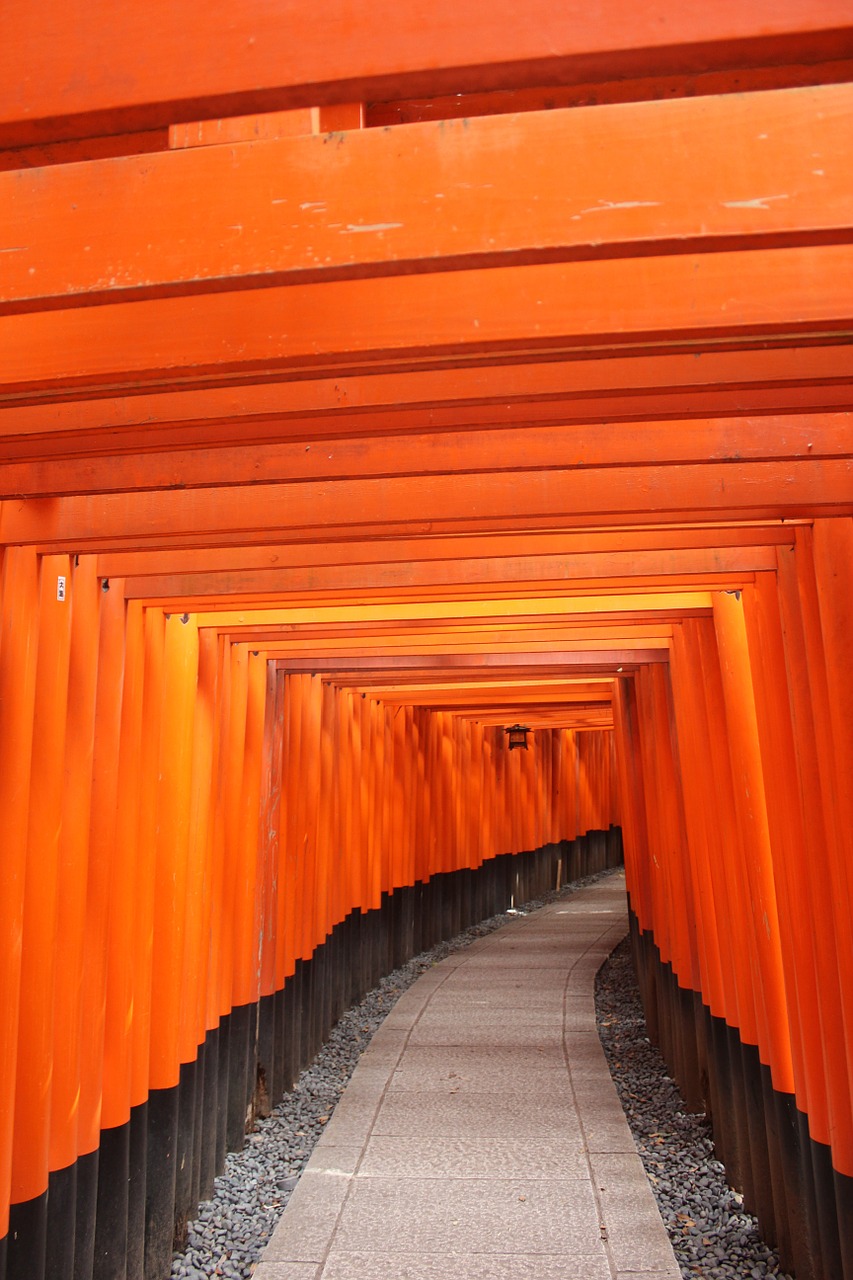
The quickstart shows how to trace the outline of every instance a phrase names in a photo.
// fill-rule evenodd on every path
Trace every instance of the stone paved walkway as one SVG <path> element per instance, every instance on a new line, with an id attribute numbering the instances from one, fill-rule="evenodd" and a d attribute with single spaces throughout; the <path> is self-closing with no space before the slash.
<path id="1" fill-rule="evenodd" d="M 404 994 L 370 1044 L 288 1204 L 256 1273 L 256 1280 L 630 1280 L 679 1280 L 680 1274 L 607 1069 L 595 1027 L 593 987 L 596 970 L 627 930 L 624 879 L 620 873 L 510 924 L 439 963 Z"/>

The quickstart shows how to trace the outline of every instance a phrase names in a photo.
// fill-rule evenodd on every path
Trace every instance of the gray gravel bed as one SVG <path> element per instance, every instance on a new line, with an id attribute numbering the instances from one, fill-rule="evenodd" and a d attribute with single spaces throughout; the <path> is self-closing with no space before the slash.
<path id="1" fill-rule="evenodd" d="M 171 1276 L 176 1280 L 209 1280 L 214 1277 L 249 1280 L 317 1140 L 341 1096 L 364 1049 L 401 994 L 438 961 L 500 927 L 514 916 L 562 898 L 602 877 L 590 876 L 513 911 L 491 917 L 415 958 L 383 979 L 359 1004 L 343 1015 L 312 1065 L 302 1072 L 296 1086 L 247 1139 L 243 1151 L 227 1154 L 225 1171 L 215 1180 L 215 1198 L 200 1205 L 197 1218 L 189 1225 L 186 1252 L 174 1255 Z M 776 1255 L 762 1243 L 754 1219 L 744 1213 L 738 1196 L 726 1186 L 704 1118 L 684 1114 L 682 1101 L 657 1050 L 649 1044 L 628 948 L 622 943 L 602 969 L 597 983 L 596 1000 L 603 1044 L 633 1132 L 685 1277 L 712 1280 L 791 1280 L 780 1270 Z"/>
<path id="2" fill-rule="evenodd" d="M 603 965 L 596 980 L 596 1008 L 600 1039 L 624 1110 L 685 1280 L 762 1280 L 766 1277 L 792 1280 L 782 1269 L 777 1254 L 763 1242 L 755 1217 L 744 1211 L 742 1197 L 728 1186 L 722 1164 L 715 1159 L 710 1127 L 705 1115 L 689 1113 L 659 1051 L 649 1040 L 627 938 Z"/>

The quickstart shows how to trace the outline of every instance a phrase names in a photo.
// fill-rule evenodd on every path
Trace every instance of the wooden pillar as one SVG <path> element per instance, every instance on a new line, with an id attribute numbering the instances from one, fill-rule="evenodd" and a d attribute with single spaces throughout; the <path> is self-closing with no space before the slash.
<path id="1" fill-rule="evenodd" d="M 32 730 L 32 766 L 30 779 L 26 864 L 24 873 L 20 984 L 20 1010 L 14 1095 L 14 1131 L 11 1196 L 14 1203 L 9 1263 L 9 1276 L 25 1275 L 33 1280 L 45 1275 L 51 1079 L 52 1074 L 54 969 L 57 958 L 57 894 L 70 639 L 70 566 L 68 556 L 48 556 L 41 561 L 38 613 L 33 622 L 38 628 L 38 652 Z M 57 583 L 61 576 L 66 589 L 58 593 Z M 11 1111 L 11 1095 L 7 1095 L 6 1108 Z"/>

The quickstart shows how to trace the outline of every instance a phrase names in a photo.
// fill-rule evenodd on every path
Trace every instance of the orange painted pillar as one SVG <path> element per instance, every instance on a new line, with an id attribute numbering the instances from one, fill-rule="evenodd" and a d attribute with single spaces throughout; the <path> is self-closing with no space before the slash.
<path id="1" fill-rule="evenodd" d="M 729 923 L 725 935 L 730 948 L 732 993 L 726 1011 L 727 1024 L 738 1029 L 742 1042 L 755 1046 L 759 1043 L 756 985 L 753 976 L 757 970 L 743 838 L 736 809 L 720 655 L 713 620 L 702 619 L 690 624 L 695 628 L 701 667 L 701 680 L 707 719 L 708 769 L 715 802 L 714 843 L 712 854 L 712 874 L 721 908 L 721 917 Z"/>
<path id="2" fill-rule="evenodd" d="M 751 930 L 757 966 L 755 993 L 761 1061 L 770 1067 L 775 1089 L 785 1092 L 793 1092 L 793 1071 L 777 905 L 755 701 L 741 593 L 717 593 L 714 597 L 714 621 L 720 655 L 732 772 L 735 810 L 743 836 L 743 848 L 751 912 Z"/>
<path id="3" fill-rule="evenodd" d="M 320 780 L 321 736 L 321 712 L 320 681 L 315 677 L 305 677 L 303 685 L 302 724 L 302 754 L 301 787 L 303 794 L 300 805 L 299 849 L 304 862 L 303 936 L 302 958 L 309 961 L 315 948 L 322 939 L 318 911 L 317 809 Z"/>
<path id="4" fill-rule="evenodd" d="M 121 856 L 113 858 L 107 931 L 103 1100 L 101 1128 L 114 1128 L 129 1121 L 132 1099 L 133 1025 L 135 1017 L 134 974 L 138 963 L 133 944 L 137 908 L 138 851 L 145 646 L 143 610 L 138 602 L 131 602 L 125 609 L 125 636 L 116 784 L 116 824 L 113 849 L 121 849 Z M 119 584 L 111 583 L 111 596 Z"/>
<path id="5" fill-rule="evenodd" d="M 4 824 L 4 885 L 0 900 L 0 936 L 5 940 L 0 952 L 0 1006 L 4 1010 L 0 1049 L 0 1094 L 7 1102 L 0 1110 L 0 1236 L 8 1232 L 8 1211 L 11 1189 L 15 1083 L 20 1012 L 22 939 L 27 856 L 28 823 L 38 639 L 39 603 L 38 564 L 33 550 L 8 546 L 3 555 L 0 606 L 0 714 L 4 727 L 0 739 L 0 807 Z"/>
<path id="6" fill-rule="evenodd" d="M 811 634 L 810 673 L 812 660 L 815 666 L 813 695 L 816 714 L 820 716 L 818 736 L 827 818 L 827 841 L 824 866 L 831 891 L 838 946 L 837 959 L 848 1073 L 853 1059 L 853 936 L 849 924 L 853 911 L 853 805 L 850 780 L 853 775 L 853 729 L 849 718 L 853 713 L 853 681 L 850 670 L 850 654 L 853 638 L 853 521 L 847 518 L 815 520 L 812 544 L 814 576 L 810 583 L 805 564 L 800 579 L 802 591 L 812 590 L 819 620 L 819 636 L 815 635 L 813 620 L 809 618 Z M 843 1140 L 832 1145 L 835 1167 L 849 1176 L 853 1167 L 853 1153 Z M 824 661 L 821 669 L 817 645 L 821 644 Z M 847 1096 L 853 1091 L 853 1082 L 848 1075 Z"/>
<path id="7" fill-rule="evenodd" d="M 347 693 L 346 698 L 350 729 L 349 749 L 351 761 L 350 798 L 350 825 L 347 843 L 352 906 L 360 911 L 364 911 L 367 893 L 366 880 L 366 852 L 364 812 L 366 808 L 367 782 L 365 771 L 363 744 L 364 699 L 359 694 Z"/>
<path id="8" fill-rule="evenodd" d="M 216 702 L 219 668 L 219 653 L 215 634 L 206 629 L 198 632 L 197 682 L 193 710 L 191 781 L 186 888 L 188 908 L 186 915 L 184 939 L 183 986 L 179 1040 L 179 1056 L 182 1064 L 193 1061 L 208 1029 L 207 1008 L 210 973 L 210 942 L 212 929 L 214 793 L 216 734 Z"/>
<path id="9" fill-rule="evenodd" d="M 229 643 L 227 660 L 228 680 L 227 718 L 225 722 L 220 775 L 222 789 L 223 839 L 223 909 L 221 939 L 222 988 L 221 993 L 221 1012 L 226 1016 L 235 1005 L 235 976 L 237 972 L 239 940 L 238 924 L 240 911 L 242 874 L 240 863 L 241 833 L 240 829 L 248 692 L 248 650 L 245 644 Z"/>
<path id="10" fill-rule="evenodd" d="M 151 1085 L 151 1019 L 153 944 L 155 924 L 156 847 L 158 823 L 158 788 L 161 724 L 163 712 L 163 682 L 165 643 L 165 619 L 162 609 L 146 608 L 143 621 L 144 665 L 143 669 L 142 724 L 140 747 L 138 849 L 133 936 L 134 963 L 133 974 L 132 1073 L 132 1101 L 134 1106 L 146 1101 Z"/>
<path id="11" fill-rule="evenodd" d="M 635 682 L 634 678 L 623 677 L 616 682 L 614 690 L 614 721 L 617 749 L 616 756 L 623 815 L 623 838 L 627 888 L 631 906 L 641 929 L 648 930 L 654 926 L 653 913 L 649 882 L 650 871 L 649 830 L 646 815 L 646 802 L 642 779 L 642 763 Z M 578 776 L 579 761 L 575 776 L 575 792 L 578 807 L 577 832 L 582 833 Z"/>
<path id="12" fill-rule="evenodd" d="M 725 942 L 718 892 L 712 869 L 718 863 L 714 846 L 715 815 L 718 805 L 709 776 L 710 743 L 701 680 L 701 664 L 695 632 L 689 619 L 673 628 L 671 659 L 674 707 L 684 799 L 684 813 L 689 853 L 687 870 L 692 874 L 693 901 L 697 904 L 696 921 L 700 985 L 703 996 L 714 1016 L 725 1018 L 727 1007 L 721 955 Z"/>
<path id="13" fill-rule="evenodd" d="M 273 869 L 275 881 L 275 916 L 273 921 L 274 965 L 273 990 L 280 990 L 291 973 L 292 951 L 289 947 L 288 935 L 292 926 L 290 904 L 291 884 L 287 845 L 287 818 L 289 799 L 286 791 L 288 763 L 291 748 L 290 739 L 290 719 L 287 694 L 287 677 L 271 663 L 270 667 L 275 683 L 273 719 L 275 725 L 274 736 L 277 740 L 276 753 L 273 768 L 277 770 L 276 783 L 278 798 L 278 811 L 271 820 L 276 823 L 278 839 Z"/>
<path id="14" fill-rule="evenodd" d="M 409 802 L 409 768 L 411 760 L 411 745 L 408 731 L 410 723 L 410 708 L 395 708 L 391 716 L 391 729 L 393 740 L 393 779 L 392 821 L 390 839 L 390 878 L 389 891 L 393 892 L 405 883 L 407 866 Z"/>
<path id="15" fill-rule="evenodd" d="M 644 788 L 649 847 L 648 883 L 655 939 L 663 961 L 677 968 L 681 957 L 677 941 L 677 915 L 681 906 L 674 892 L 674 839 L 675 821 L 671 812 L 671 801 L 666 784 L 671 779 L 672 767 L 665 771 L 661 762 L 670 745 L 666 739 L 666 727 L 658 722 L 651 673 L 646 669 L 641 669 L 635 678 L 636 688 L 642 784 Z"/>
<path id="16" fill-rule="evenodd" d="M 415 882 L 425 880 L 428 873 L 427 868 L 429 837 L 431 822 L 431 779 L 428 768 L 428 758 L 430 738 L 430 717 L 428 712 L 418 707 L 415 711 L 415 719 L 417 726 L 416 795 L 416 807 L 417 819 L 415 829 L 415 840 L 413 873 Z"/>
<path id="17" fill-rule="evenodd" d="M 228 959 L 230 965 L 230 900 L 226 898 L 226 806 L 229 759 L 228 751 L 231 695 L 231 646 L 227 636 L 217 635 L 215 639 L 216 659 L 216 689 L 211 782 L 212 800 L 209 879 L 210 883 L 209 929 L 210 933 L 208 952 L 206 992 L 206 1026 L 208 1030 L 219 1027 L 221 1018 L 230 1010 L 230 970 L 226 969 L 224 939 L 228 939 Z M 199 675 L 202 679 L 202 643 L 205 630 L 200 630 Z"/>
<path id="18" fill-rule="evenodd" d="M 418 778 L 419 738 L 420 732 L 415 708 L 409 706 L 406 710 L 406 723 L 405 732 L 406 744 L 405 757 L 406 763 L 405 796 L 404 847 L 401 865 L 401 883 L 407 886 L 413 885 L 415 881 L 415 848 L 417 828 Z"/>
<path id="19" fill-rule="evenodd" d="M 294 973 L 296 961 L 301 953 L 301 916 L 301 861 L 297 847 L 297 814 L 299 798 L 298 773 L 300 756 L 301 726 L 300 686 L 297 677 L 284 675 L 284 705 L 287 722 L 286 748 L 283 765 L 282 800 L 283 809 L 282 822 L 283 837 L 284 917 L 285 938 L 284 951 L 284 976 L 289 977 Z"/>
<path id="20" fill-rule="evenodd" d="M 59 840 L 63 792 L 67 695 L 71 635 L 70 564 L 68 556 L 47 556 L 41 561 L 38 615 L 32 620 L 38 627 L 38 651 L 32 735 L 32 761 L 21 945 L 20 1002 L 17 1068 L 14 1093 L 14 1132 L 11 1197 L 13 1202 L 30 1201 L 46 1193 L 49 1167 L 50 1098 L 53 1063 L 53 999 L 59 925 L 58 914 Z M 57 583 L 64 580 L 65 590 L 58 593 Z M 4 1105 L 11 1110 L 11 1096 Z M 6 883 L 4 846 L 4 894 Z"/>
<path id="21" fill-rule="evenodd" d="M 279 885 L 281 794 L 283 725 L 281 715 L 280 683 L 274 663 L 268 661 L 266 665 L 261 788 L 261 809 L 259 823 L 258 872 L 261 891 L 261 908 L 259 945 L 260 955 L 260 994 L 267 997 L 276 991 L 276 940 L 278 933 L 278 891 Z"/>
<path id="22" fill-rule="evenodd" d="M 357 873 L 358 851 L 355 840 L 355 818 L 354 811 L 358 777 L 354 746 L 354 706 L 352 693 L 347 690 L 336 690 L 336 714 L 338 718 L 338 741 L 340 754 L 338 847 L 336 853 L 338 870 L 337 883 L 337 914 L 340 919 L 345 919 L 359 904 Z"/>
<path id="23" fill-rule="evenodd" d="M 850 903 L 848 883 L 849 847 L 839 789 L 847 786 L 834 742 L 832 711 L 834 695 L 826 658 L 821 602 L 816 569 L 814 529 L 802 526 L 796 530 L 793 574 L 788 557 L 779 552 L 780 595 L 787 649 L 801 642 L 808 684 L 795 677 L 803 669 L 800 663 L 792 664 L 792 705 L 799 745 L 798 758 L 803 775 L 802 793 L 808 839 L 817 852 L 806 868 L 817 880 L 814 897 L 820 925 L 815 941 L 822 977 L 819 989 L 824 1008 L 822 1042 L 830 1092 L 829 1105 L 834 1162 L 845 1173 L 853 1166 L 853 1081 L 850 1069 L 851 1057 L 850 976 L 853 972 L 853 934 L 850 929 Z M 836 522 L 821 522 L 821 539 L 832 540 Z M 824 595 L 823 616 L 840 604 Z"/>
<path id="24" fill-rule="evenodd" d="M 367 909 L 379 908 L 381 898 L 382 880 L 382 857 L 383 799 L 385 740 L 385 728 L 381 708 L 374 700 L 367 698 L 366 703 L 368 733 L 366 741 L 369 774 L 368 847 L 368 892 Z"/>
<path id="25" fill-rule="evenodd" d="M 179 1083 L 180 1041 L 183 993 L 180 978 L 184 957 L 187 904 L 187 879 L 193 755 L 193 732 L 199 653 L 198 629 L 191 617 L 174 614 L 166 618 L 162 693 L 163 703 L 158 771 L 157 813 L 158 827 L 155 851 L 155 908 L 152 959 L 152 980 L 150 1086 L 155 1089 L 171 1088 Z"/>
<path id="26" fill-rule="evenodd" d="M 100 597 L 95 558 L 86 555 L 72 568 L 69 597 L 72 610 L 61 827 L 60 831 L 57 894 L 62 906 L 57 922 L 57 952 L 63 958 L 54 971 L 53 1072 L 51 1087 L 50 1166 L 52 1170 L 67 1169 L 77 1160 L 81 1057 L 81 1018 L 91 802 L 97 680 Z"/>
<path id="27" fill-rule="evenodd" d="M 236 795 L 238 822 L 234 852 L 236 860 L 234 911 L 234 959 L 232 1001 L 234 1006 L 256 1003 L 259 995 L 260 980 L 258 943 L 261 909 L 258 870 L 258 845 L 263 745 L 264 712 L 266 700 L 266 660 L 260 653 L 249 651 L 246 655 L 245 715 L 239 790 Z"/>
<path id="28" fill-rule="evenodd" d="M 786 657 L 775 574 L 756 574 L 755 586 L 744 592 L 744 613 L 753 672 L 758 728 L 768 806 L 768 822 L 773 856 L 788 1018 L 790 1024 L 794 1091 L 799 1105 L 815 1125 L 814 1136 L 822 1132 L 828 1142 L 829 1129 L 815 950 L 815 931 L 824 927 L 823 920 L 813 914 L 809 880 L 803 869 L 803 851 L 807 845 L 798 769 L 799 743 L 793 732 L 788 673 L 796 654 L 790 649 Z"/>
<path id="29" fill-rule="evenodd" d="M 319 681 L 318 693 L 320 724 L 318 789 L 315 795 L 315 824 L 317 856 L 316 904 L 317 912 L 317 942 L 324 942 L 331 932 L 334 922 L 334 908 L 337 886 L 333 881 L 336 875 L 334 847 L 337 803 L 336 786 L 336 723 L 334 691 L 327 682 Z"/>
<path id="30" fill-rule="evenodd" d="M 82 1025 L 78 1143 L 80 1155 L 94 1152 L 99 1146 L 102 1112 L 106 1022 L 106 998 L 109 925 L 117 829 L 118 772 L 125 651 L 125 606 L 122 580 L 102 581 L 99 647 L 90 823 L 82 1007 Z"/>

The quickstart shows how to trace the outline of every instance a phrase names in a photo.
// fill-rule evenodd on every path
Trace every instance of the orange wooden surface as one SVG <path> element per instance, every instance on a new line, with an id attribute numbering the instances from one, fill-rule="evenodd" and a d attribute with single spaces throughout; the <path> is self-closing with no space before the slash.
<path id="1" fill-rule="evenodd" d="M 58 943 L 63 960 L 55 968 L 53 1028 L 54 1046 L 51 1094 L 50 1169 L 71 1167 L 78 1156 L 83 985 L 96 694 L 99 663 L 99 617 L 101 594 L 92 557 L 84 557 L 72 569 L 69 594 L 72 611 L 63 796 L 59 859 L 58 899 L 64 906 L 58 917 Z"/>
<path id="2" fill-rule="evenodd" d="M 93 459 L 64 458 L 55 446 L 52 461 L 30 460 L 0 466 L 1 493 L 35 498 L 74 494 L 121 493 L 129 490 L 198 489 L 223 485 L 244 487 L 323 480 L 348 480 L 389 476 L 429 476 L 457 472 L 491 474 L 519 470 L 544 472 L 568 467 L 643 466 L 651 463 L 688 464 L 740 461 L 816 460 L 850 457 L 853 415 L 848 412 L 744 417 L 621 424 L 482 429 L 470 432 L 369 437 L 320 445 L 315 441 L 159 453 Z"/>
<path id="3" fill-rule="evenodd" d="M 249 374 L 263 370 L 345 368 L 360 362 L 402 362 L 416 368 L 439 356 L 463 360 L 492 353 L 579 350 L 611 345 L 650 344 L 657 348 L 712 339 L 748 340 L 750 330 L 775 338 L 791 333 L 824 339 L 845 332 L 850 313 L 852 248 L 847 244 L 823 245 L 503 267 L 391 278 L 359 279 L 144 301 L 0 317 L 0 392 L 7 394 L 69 386 L 108 390 L 140 384 Z"/>
<path id="4" fill-rule="evenodd" d="M 815 935 L 823 926 L 820 906 L 817 913 L 812 912 L 809 879 L 804 873 L 805 822 L 797 768 L 797 743 L 794 737 L 789 686 L 792 655 L 785 651 L 776 575 L 759 575 L 753 588 L 744 593 L 744 613 L 756 701 L 756 713 L 767 799 L 768 826 L 773 849 L 775 882 L 780 934 L 786 941 L 782 948 L 787 1012 L 790 1024 L 794 1087 L 800 1108 L 809 1115 L 810 1133 L 822 1143 L 830 1138 L 829 1104 L 818 993 L 819 973 L 817 965 Z"/>
<path id="5" fill-rule="evenodd" d="M 222 145 L 141 158 L 130 157 L 0 176 L 0 238 L 20 249 L 0 261 L 0 311 L 323 279 L 670 251 L 843 239 L 853 220 L 853 198 L 846 180 L 853 113 L 853 86 L 844 84 L 749 95 L 699 98 L 418 125 L 404 131 L 364 130 L 342 134 L 334 141 L 335 165 L 328 165 L 329 138 L 308 136 L 247 146 Z"/>
<path id="6" fill-rule="evenodd" d="M 152 1043 L 153 951 L 157 912 L 156 894 L 157 872 L 156 846 L 158 833 L 158 801 L 161 728 L 164 709 L 163 690 L 165 643 L 165 618 L 161 609 L 147 609 L 144 615 L 144 653 L 138 844 L 144 855 L 138 859 L 133 936 L 134 964 L 134 991 L 132 1099 L 134 1105 L 144 1102 L 148 1097 Z"/>
<path id="7" fill-rule="evenodd" d="M 166 619 L 162 691 L 163 706 L 158 770 L 157 813 L 158 827 L 155 848 L 155 913 L 152 956 L 151 1088 L 168 1088 L 177 1084 L 179 1074 L 183 992 L 174 975 L 183 968 L 187 916 L 199 910 L 199 900 L 188 897 L 189 844 L 193 751 L 194 708 L 198 670 L 199 643 L 197 630 L 191 621 L 174 614 Z"/>
<path id="8" fill-rule="evenodd" d="M 107 955 L 102 1126 L 112 1128 L 128 1122 L 133 1101 L 133 1023 L 138 1014 L 135 996 L 138 968 L 142 961 L 128 941 L 134 938 L 138 908 L 139 862 L 147 856 L 139 844 L 139 831 L 145 654 L 144 614 L 141 606 L 134 602 L 126 607 L 121 707 L 116 784 L 114 849 L 121 849 L 121 857 L 114 858 L 107 925 Z"/>
<path id="9" fill-rule="evenodd" d="M 673 690 L 673 710 L 684 802 L 686 873 L 691 877 L 693 902 L 702 906 L 692 914 L 697 933 L 698 984 L 713 1015 L 724 1019 L 732 1000 L 732 987 L 727 956 L 729 942 L 721 927 L 723 913 L 714 865 L 715 820 L 712 806 L 705 801 L 709 791 L 708 764 L 710 753 L 707 715 L 699 679 L 700 657 L 695 629 L 688 621 L 673 628 L 671 675 Z"/>
<path id="10" fill-rule="evenodd" d="M 235 533 L 261 541 L 280 541 L 284 528 L 307 539 L 320 526 L 359 537 L 413 535 L 428 527 L 445 532 L 499 531 L 529 522 L 532 527 L 600 527 L 605 523 L 654 524 L 730 519 L 804 518 L 811 512 L 847 514 L 853 509 L 853 462 L 845 458 L 825 461 L 803 461 L 793 468 L 778 462 L 717 463 L 553 471 L 381 479 L 262 486 L 248 495 L 229 489 L 110 495 L 94 501 L 83 496 L 30 504 L 8 499 L 0 507 L 0 535 L 15 544 L 33 543 L 48 551 L 71 543 L 89 551 L 124 546 L 186 545 L 190 537 L 214 544 L 234 545 Z"/>
<path id="11" fill-rule="evenodd" d="M 55 450 L 114 453 L 146 449 L 290 439 L 336 438 L 387 431 L 446 430 L 471 427 L 672 418 L 734 412 L 743 414 L 853 406 L 850 389 L 853 357 L 847 345 L 797 345 L 793 338 L 776 349 L 717 350 L 712 346 L 669 354 L 597 352 L 593 360 L 576 353 L 543 362 L 520 358 L 508 364 L 465 365 L 375 373 L 353 367 L 336 375 L 294 380 L 265 371 L 235 385 L 163 392 L 154 385 L 136 388 L 134 394 L 122 396 L 114 392 L 93 400 L 75 398 L 45 405 L 37 395 L 0 403 L 0 437 L 8 458 L 38 456 Z"/>
<path id="12" fill-rule="evenodd" d="M 770 1067 L 775 1088 L 789 1093 L 793 1087 L 790 1032 L 785 1000 L 782 954 L 767 809 L 766 788 L 761 760 L 753 679 L 749 659 L 742 599 L 737 595 L 722 594 L 714 598 L 714 616 L 720 659 L 732 771 L 734 813 L 742 832 L 746 885 L 753 922 L 754 955 L 757 966 L 756 1004 L 758 1019 L 758 1044 L 762 1060 Z"/>
<path id="13" fill-rule="evenodd" d="M 52 1078 L 54 979 L 62 930 L 59 921 L 59 839 L 63 792 L 67 687 L 70 656 L 70 600 L 57 600 L 57 578 L 71 579 L 69 556 L 46 558 L 41 565 L 37 614 L 38 630 L 32 736 L 32 755 L 27 832 L 26 864 L 23 870 L 23 915 L 20 924 L 20 1002 L 18 1056 L 14 1088 L 14 1120 L 15 1142 L 12 1149 L 12 1201 L 30 1199 L 44 1191 L 49 1167 L 50 1099 Z M 16 624 L 26 638 L 30 623 L 24 615 Z M 13 880 L 8 889 L 13 900 L 18 896 Z M 15 711 L 4 701 L 4 716 Z M 8 643 L 8 633 L 0 643 Z"/>
<path id="14" fill-rule="evenodd" d="M 103 1118 L 103 1104 L 106 1056 L 110 908 L 116 899 L 115 856 L 117 837 L 118 777 L 125 654 L 125 603 L 120 579 L 105 590 L 101 583 L 100 623 L 92 769 L 82 978 L 78 1154 L 85 1155 L 97 1150 Z M 120 1041 L 115 1050 L 121 1053 Z M 119 1031 L 126 1034 L 126 1026 Z"/>
<path id="15" fill-rule="evenodd" d="M 34 8 L 15 0 L 7 13 L 8 40 L 0 67 L 0 145 L 21 145 L 53 139 L 160 126 L 180 121 L 327 103 L 372 100 L 619 76 L 838 58 L 850 54 L 850 13 L 843 0 L 755 0 L 748 10 L 731 0 L 675 12 L 651 0 L 638 4 L 609 0 L 592 11 L 576 2 L 556 11 L 546 0 L 532 0 L 522 24 L 509 0 L 497 2 L 486 12 L 472 0 L 435 3 L 427 17 L 384 0 L 356 13 L 341 0 L 328 0 L 318 9 L 289 3 L 274 11 L 252 0 L 235 12 L 221 0 L 202 8 L 193 0 L 152 5 L 143 15 L 126 0 L 114 6 L 93 28 L 83 22 L 80 2 Z M 36 106 L 27 94 L 29 83 L 40 85 Z M 75 72 L 81 62 L 92 70 L 84 79 Z"/>

